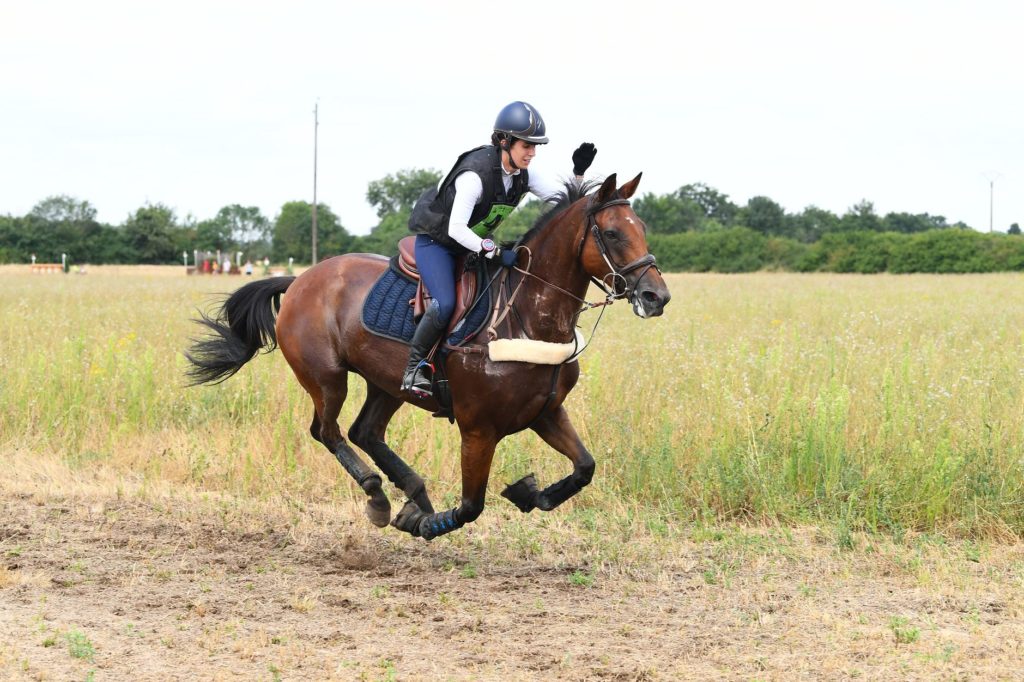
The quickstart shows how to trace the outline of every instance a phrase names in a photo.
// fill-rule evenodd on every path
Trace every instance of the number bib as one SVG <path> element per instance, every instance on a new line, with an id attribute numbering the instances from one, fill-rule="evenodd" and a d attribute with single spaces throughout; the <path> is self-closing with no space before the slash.
<path id="1" fill-rule="evenodd" d="M 482 238 L 494 231 L 499 227 L 501 223 L 516 207 L 510 204 L 493 204 L 488 215 L 470 228 L 476 235 Z"/>

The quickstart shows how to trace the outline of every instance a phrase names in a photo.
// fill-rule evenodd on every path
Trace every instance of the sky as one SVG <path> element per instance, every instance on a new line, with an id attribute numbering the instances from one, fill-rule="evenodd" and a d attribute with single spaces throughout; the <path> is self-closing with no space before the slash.
<path id="1" fill-rule="evenodd" d="M 329 205 L 350 233 L 365 234 L 379 221 L 365 198 L 368 183 L 407 168 L 448 170 L 460 152 L 487 142 L 497 112 L 510 101 L 527 100 L 543 114 L 552 143 L 541 148 L 532 166 L 554 175 L 570 175 L 572 149 L 585 140 L 599 148 L 590 177 L 617 173 L 621 183 L 643 171 L 640 193 L 667 194 L 688 183 L 705 182 L 741 205 L 754 196 L 768 196 L 793 213 L 813 205 L 841 214 L 864 199 L 881 215 L 893 211 L 941 215 L 987 232 L 992 205 L 996 231 L 1024 218 L 1024 3 L 974 1 L 748 2 L 669 1 L 505 3 L 459 1 L 295 2 L 87 2 L 0 0 L 0 214 L 23 215 L 46 196 L 67 195 L 92 203 L 100 221 L 118 225 L 144 204 L 166 204 L 181 218 L 208 219 L 225 205 L 256 206 L 272 220 L 285 202 L 314 199 L 314 107 L 318 108 L 316 184 L 318 202 Z"/>

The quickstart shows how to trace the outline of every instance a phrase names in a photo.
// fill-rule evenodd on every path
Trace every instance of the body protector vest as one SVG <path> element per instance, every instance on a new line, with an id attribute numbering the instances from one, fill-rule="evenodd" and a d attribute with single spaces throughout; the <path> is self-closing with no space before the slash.
<path id="1" fill-rule="evenodd" d="M 481 238 L 492 235 L 506 217 L 511 213 L 528 191 L 528 172 L 525 168 L 512 177 L 512 184 L 507 193 L 503 184 L 500 148 L 489 145 L 476 148 L 461 154 L 439 187 L 426 190 L 419 198 L 414 206 L 409 222 L 410 231 L 420 234 L 426 234 L 445 247 L 466 250 L 448 235 L 449 222 L 456 191 L 454 182 L 458 176 L 465 172 L 475 172 L 482 182 L 481 200 L 474 207 L 468 224 L 470 229 Z"/>

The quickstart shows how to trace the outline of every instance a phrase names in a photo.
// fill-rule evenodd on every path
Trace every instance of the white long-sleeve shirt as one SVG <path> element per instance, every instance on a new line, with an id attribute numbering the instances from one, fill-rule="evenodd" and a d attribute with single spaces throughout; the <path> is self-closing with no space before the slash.
<path id="1" fill-rule="evenodd" d="M 480 177 L 474 171 L 461 172 L 453 184 L 456 191 L 449 221 L 448 232 L 449 236 L 470 251 L 478 253 L 481 249 L 482 239 L 469 228 L 468 224 L 474 208 L 482 199 L 483 187 Z M 564 189 L 564 185 L 530 169 L 528 175 L 529 182 L 528 191 L 542 200 L 546 200 Z M 514 175 L 519 174 L 519 170 L 510 173 L 502 167 L 502 179 L 506 192 L 511 188 Z"/>

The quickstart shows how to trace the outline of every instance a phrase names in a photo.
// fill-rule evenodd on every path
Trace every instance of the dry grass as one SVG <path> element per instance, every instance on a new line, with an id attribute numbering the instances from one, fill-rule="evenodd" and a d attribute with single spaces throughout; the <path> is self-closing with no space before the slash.
<path id="1" fill-rule="evenodd" d="M 308 437 L 309 404 L 279 354 L 261 357 L 221 387 L 185 390 L 181 379 L 191 311 L 237 278 L 186 278 L 176 269 L 91 271 L 85 276 L 36 276 L 0 267 L 0 272 L 0 619 L 0 679 L 619 680 L 730 679 L 1016 679 L 1024 656 L 1024 522 L 1024 403 L 1019 365 L 1024 338 L 1014 325 L 1024 305 L 1020 276 L 900 277 L 678 275 L 669 278 L 674 297 L 663 320 L 641 321 L 615 305 L 602 324 L 568 408 L 599 463 L 594 485 L 554 513 L 522 515 L 495 495 L 500 486 L 533 470 L 546 482 L 565 473 L 565 463 L 530 435 L 516 435 L 499 446 L 489 506 L 477 523 L 429 544 L 366 522 L 354 483 Z M 457 432 L 420 412 L 402 410 L 388 438 L 428 480 L 438 507 L 453 505 L 458 489 Z M 363 389 L 356 380 L 341 420 L 353 419 Z"/>
<path id="2" fill-rule="evenodd" d="M 591 532 L 668 537 L 687 524 L 738 520 L 792 524 L 823 523 L 848 536 L 852 532 L 941 532 L 952 535 L 1012 539 L 1024 528 L 1024 395 L 1018 363 L 1024 341 L 1011 323 L 1024 305 L 1020 275 L 868 277 L 831 275 L 670 275 L 673 299 L 663 319 L 638 321 L 624 305 L 611 308 L 582 364 L 583 377 L 567 403 L 578 429 L 599 461 L 595 482 L 578 500 L 545 521 Z M 195 329 L 187 319 L 215 293 L 239 285 L 245 278 L 183 277 L 181 268 L 95 269 L 85 276 L 30 276 L 7 267 L 0 274 L 6 295 L 0 308 L 0 449 L 27 461 L 53 454 L 80 477 L 109 471 L 126 485 L 183 485 L 247 496 L 284 496 L 304 503 L 348 503 L 358 494 L 331 458 L 306 433 L 311 407 L 279 353 L 260 357 L 230 381 L 214 388 L 184 389 L 182 352 Z M 408 408 L 393 420 L 388 441 L 430 480 L 434 496 L 451 504 L 458 489 L 458 431 Z M 530 434 L 510 437 L 499 446 L 492 479 L 497 486 L 535 470 L 545 482 L 565 474 L 565 462 Z M 341 420 L 349 424 L 359 408 L 363 385 L 355 378 Z"/>

